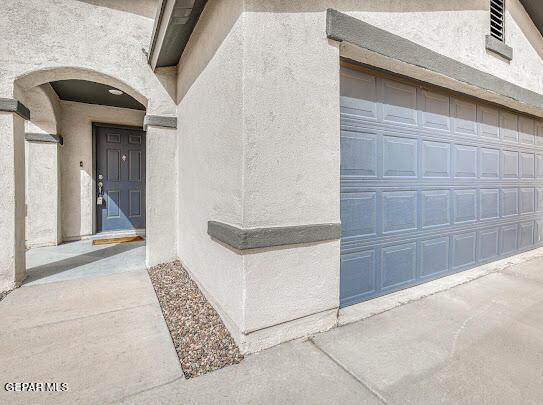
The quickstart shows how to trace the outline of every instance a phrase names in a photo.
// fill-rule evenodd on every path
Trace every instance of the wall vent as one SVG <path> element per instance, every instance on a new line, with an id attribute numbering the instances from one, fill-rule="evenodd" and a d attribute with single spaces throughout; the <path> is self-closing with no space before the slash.
<path id="1" fill-rule="evenodd" d="M 505 4 L 505 0 L 490 0 L 490 35 L 495 38 L 503 42 L 504 40 L 504 28 Z"/>

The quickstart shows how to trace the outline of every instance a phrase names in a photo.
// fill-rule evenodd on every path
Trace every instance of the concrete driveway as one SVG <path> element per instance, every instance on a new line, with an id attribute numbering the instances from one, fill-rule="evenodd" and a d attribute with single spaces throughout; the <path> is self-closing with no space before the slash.
<path id="1" fill-rule="evenodd" d="M 153 291 L 146 272 L 140 270 L 24 286 L 10 294 L 0 305 L 0 379 L 2 383 L 51 381 L 68 382 L 70 391 L 52 394 L 0 392 L 0 403 L 48 403 L 207 404 L 211 403 L 270 404 L 437 404 L 510 404 L 543 402 L 543 257 L 540 256 L 464 284 L 305 340 L 287 343 L 247 357 L 242 363 L 189 380 L 184 379 Z"/>
<path id="2" fill-rule="evenodd" d="M 125 398 L 125 403 L 183 403 L 350 404 L 372 403 L 405 404 L 534 404 L 543 402 L 543 257 L 527 262 L 396 308 L 364 320 L 318 335 L 309 340 L 287 343 L 249 357 L 240 364 L 191 380 L 180 380 Z"/>

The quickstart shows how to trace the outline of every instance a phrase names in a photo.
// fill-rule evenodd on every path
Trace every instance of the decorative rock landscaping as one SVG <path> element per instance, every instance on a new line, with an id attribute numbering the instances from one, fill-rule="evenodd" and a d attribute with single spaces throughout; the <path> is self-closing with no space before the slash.
<path id="1" fill-rule="evenodd" d="M 159 301 L 185 376 L 187 378 L 198 376 L 230 365 L 239 363 L 243 358 L 233 339 L 218 314 L 200 291 L 197 285 L 178 261 L 168 263 L 159 265 L 149 269 L 149 274 Z"/>

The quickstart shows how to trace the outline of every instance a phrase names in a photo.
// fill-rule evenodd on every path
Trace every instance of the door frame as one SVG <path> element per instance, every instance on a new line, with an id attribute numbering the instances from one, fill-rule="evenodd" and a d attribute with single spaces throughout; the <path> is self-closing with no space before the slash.
<path id="1" fill-rule="evenodd" d="M 92 179 L 91 181 L 93 193 L 93 197 L 91 202 L 92 206 L 92 234 L 97 235 L 97 209 L 96 200 L 98 189 L 96 179 L 97 157 L 97 150 L 96 146 L 97 142 L 97 129 L 101 127 L 110 128 L 115 128 L 142 131 L 146 133 L 142 126 L 136 126 L 98 122 L 92 122 Z M 126 229 L 118 232 L 121 233 L 127 233 Z M 145 179 L 144 186 L 146 192 L 146 177 Z M 136 232 L 141 231 L 138 229 L 133 231 Z M 106 232 L 109 233 L 116 233 L 114 232 Z M 146 148 L 146 142 L 145 144 L 145 150 Z"/>

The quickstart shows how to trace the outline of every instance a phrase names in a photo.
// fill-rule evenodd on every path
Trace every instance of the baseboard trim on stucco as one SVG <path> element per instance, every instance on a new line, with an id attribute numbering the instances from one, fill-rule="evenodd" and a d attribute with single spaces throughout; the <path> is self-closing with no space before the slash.
<path id="1" fill-rule="evenodd" d="M 390 310 L 395 308 L 450 289 L 496 272 L 501 271 L 513 265 L 520 264 L 543 256 L 543 248 L 538 248 L 494 262 L 490 263 L 468 270 L 441 278 L 400 291 L 343 308 L 339 308 L 338 321 L 338 326 L 341 326 L 368 318 Z"/>
<path id="2" fill-rule="evenodd" d="M 247 228 L 245 229 L 217 221 L 208 221 L 208 234 L 214 239 L 221 242 L 238 251 L 261 248 L 319 242 L 330 240 L 335 240 L 341 237 L 341 223 L 316 224 L 280 227 Z"/>
<path id="3" fill-rule="evenodd" d="M 440 75 L 508 99 L 520 105 L 527 105 L 535 107 L 539 110 L 543 108 L 543 95 L 519 86 L 512 83 L 443 55 L 421 45 L 343 13 L 333 9 L 327 9 L 326 27 L 327 37 L 331 40 L 348 43 L 358 47 L 402 63 L 424 69 L 429 72 Z"/>
<path id="4" fill-rule="evenodd" d="M 245 334 L 241 334 L 239 343 L 237 342 L 241 352 L 245 354 L 258 352 L 289 341 L 294 340 L 307 338 L 315 334 L 327 331 L 337 326 L 338 312 L 338 308 L 334 308 L 312 314 L 299 318 L 283 322 L 279 324 L 267 327 Z"/>

